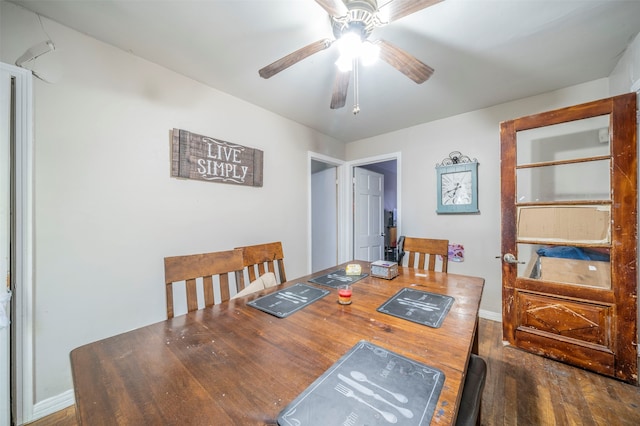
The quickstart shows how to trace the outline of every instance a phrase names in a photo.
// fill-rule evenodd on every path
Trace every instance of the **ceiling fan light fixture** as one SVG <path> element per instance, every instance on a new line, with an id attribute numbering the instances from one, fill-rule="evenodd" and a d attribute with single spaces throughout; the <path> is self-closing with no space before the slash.
<path id="1" fill-rule="evenodd" d="M 361 59 L 363 65 L 368 66 L 376 62 L 380 50 L 379 46 L 363 38 L 359 31 L 349 31 L 344 33 L 336 43 L 340 52 L 340 56 L 336 63 L 341 72 L 351 71 L 353 60 Z"/>
<path id="2" fill-rule="evenodd" d="M 360 58 L 364 66 L 368 66 L 372 65 L 376 63 L 379 56 L 380 51 L 380 47 L 378 45 L 371 42 L 367 40 L 361 44 Z"/>
<path id="3" fill-rule="evenodd" d="M 346 55 L 341 55 L 335 63 L 338 68 L 340 72 L 347 72 L 352 70 L 352 66 L 353 60 L 352 58 Z"/>
<path id="4" fill-rule="evenodd" d="M 351 71 L 353 60 L 359 57 L 362 47 L 362 39 L 358 31 L 347 31 L 336 41 L 340 54 L 336 64 L 341 72 Z"/>
<path id="5" fill-rule="evenodd" d="M 341 56 L 347 56 L 351 58 L 358 57 L 360 53 L 362 44 L 362 39 L 360 35 L 356 32 L 349 31 L 343 35 L 337 42 L 338 46 Z"/>
<path id="6" fill-rule="evenodd" d="M 322 39 L 301 48 L 281 58 L 259 70 L 259 75 L 263 78 L 267 79 L 308 57 L 330 47 L 335 43 L 339 49 L 340 56 L 335 63 L 339 70 L 336 74 L 330 107 L 335 110 L 344 107 L 350 80 L 353 78 L 355 104 L 353 112 L 357 114 L 359 110 L 358 95 L 358 69 L 360 65 L 367 66 L 375 63 L 378 57 L 418 84 L 425 82 L 433 74 L 434 70 L 410 54 L 383 39 L 372 40 L 368 39 L 374 29 L 426 8 L 444 0 L 383 0 L 384 4 L 379 9 L 377 0 L 314 0 L 328 13 L 331 23 L 334 39 Z"/>

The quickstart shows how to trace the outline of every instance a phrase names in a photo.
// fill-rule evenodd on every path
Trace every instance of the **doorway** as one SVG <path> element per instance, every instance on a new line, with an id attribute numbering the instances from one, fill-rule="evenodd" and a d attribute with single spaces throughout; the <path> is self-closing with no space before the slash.
<path id="1" fill-rule="evenodd" d="M 337 206 L 337 167 L 331 164 L 312 159 L 311 164 L 311 226 L 312 230 L 311 243 L 311 273 L 316 272 L 338 264 L 338 247 L 337 236 L 338 232 L 337 221 L 338 217 Z"/>
<path id="2" fill-rule="evenodd" d="M 0 425 L 7 425 L 11 423 L 10 406 L 11 373 L 10 375 L 12 341 L 10 324 L 11 316 L 11 299 L 13 284 L 10 279 L 13 270 L 12 259 L 13 240 L 12 235 L 14 227 L 11 219 L 14 209 L 12 201 L 13 196 L 12 153 L 14 145 L 15 125 L 14 113 L 15 107 L 15 77 L 6 73 L 3 67 L 0 92 L 1 96 L 0 111 L 0 129 L 2 129 L 0 148 L 0 270 L 3 278 L 7 276 L 6 285 L 0 286 L 0 405 Z"/>
<path id="3" fill-rule="evenodd" d="M 384 249 L 379 259 L 395 260 L 395 249 L 401 221 L 401 154 L 397 152 L 379 156 L 366 158 L 350 162 L 347 171 L 351 185 L 348 191 L 348 201 L 346 205 L 351 207 L 344 212 L 347 218 L 346 220 L 349 225 L 348 233 L 350 237 L 347 243 L 346 252 L 350 255 L 348 260 L 357 258 L 358 245 L 356 241 L 357 218 L 354 209 L 356 201 L 354 184 L 357 168 L 365 169 L 383 176 L 384 186 L 384 204 L 382 210 L 382 229 Z"/>
<path id="4" fill-rule="evenodd" d="M 354 217 L 354 259 L 370 262 L 383 259 L 385 232 L 383 225 L 384 221 L 383 207 L 384 203 L 384 175 L 367 169 L 363 167 L 355 167 L 354 172 Z"/>
<path id="5" fill-rule="evenodd" d="M 354 171 L 356 167 L 370 168 L 384 175 L 385 185 L 385 229 L 391 222 L 399 233 L 401 221 L 401 153 L 397 152 L 379 156 L 366 158 L 346 163 L 341 160 L 320 154 L 309 152 L 309 212 L 308 265 L 309 273 L 318 271 L 314 267 L 314 252 L 324 260 L 316 260 L 315 266 L 319 268 L 323 262 L 329 262 L 329 256 L 333 259 L 334 254 L 337 250 L 337 263 L 342 263 L 354 259 L 353 182 Z M 337 181 L 336 196 L 337 235 L 336 248 L 330 245 L 322 247 L 322 243 L 314 249 L 314 240 L 318 241 L 327 238 L 327 232 L 333 233 L 334 226 L 329 224 L 327 228 L 318 227 L 314 233 L 314 211 L 317 218 L 320 213 L 315 211 L 312 201 L 319 191 L 333 191 L 331 185 L 325 181 L 325 187 L 314 187 L 312 183 L 312 173 L 325 169 L 335 168 Z M 392 239 L 385 237 L 385 244 Z M 324 214 L 334 216 L 328 210 Z"/>
<path id="6" fill-rule="evenodd" d="M 33 419 L 33 364 L 32 360 L 33 344 L 31 339 L 33 327 L 31 312 L 33 301 L 32 286 L 33 238 L 31 225 L 33 220 L 32 187 L 32 76 L 30 71 L 0 62 L 0 143 L 2 151 L 2 199 L 0 203 L 6 210 L 2 220 L 2 270 L 3 278 L 10 277 L 8 288 L 13 292 L 9 308 L 11 313 L 8 327 L 0 331 L 6 333 L 0 345 L 0 405 L 0 424 L 22 424 Z M 2 286 L 0 290 L 5 292 L 6 288 Z"/>
<path id="7" fill-rule="evenodd" d="M 339 243 L 343 230 L 341 224 L 339 212 L 343 204 L 340 193 L 343 169 L 343 162 L 337 159 L 310 152 L 309 157 L 310 181 L 309 186 L 310 190 L 309 211 L 310 234 L 309 243 L 309 274 L 341 263 L 343 249 Z"/>

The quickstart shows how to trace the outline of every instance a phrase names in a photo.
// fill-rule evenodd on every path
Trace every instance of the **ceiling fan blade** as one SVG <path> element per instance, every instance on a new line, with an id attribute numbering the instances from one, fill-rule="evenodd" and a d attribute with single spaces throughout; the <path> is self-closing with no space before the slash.
<path id="1" fill-rule="evenodd" d="M 329 39 L 323 39 L 310 44 L 289 54 L 259 70 L 259 75 L 263 78 L 267 79 L 313 54 L 317 53 L 330 47 L 333 42 Z"/>
<path id="2" fill-rule="evenodd" d="M 345 16 L 348 12 L 347 8 L 342 0 L 314 0 L 331 16 L 340 17 Z"/>
<path id="3" fill-rule="evenodd" d="M 331 102 L 330 109 L 337 109 L 341 108 L 345 106 L 348 88 L 351 75 L 351 71 L 342 72 L 338 71 L 335 78 Z"/>
<path id="4" fill-rule="evenodd" d="M 396 0 L 392 0 L 387 3 L 378 9 L 378 16 L 386 22 L 391 22 L 416 12 L 443 1 L 444 0 L 418 0 L 410 1 Z"/>
<path id="5" fill-rule="evenodd" d="M 421 84 L 431 77 L 434 72 L 434 69 L 423 63 L 413 56 L 392 44 L 384 40 L 379 40 L 374 43 L 380 46 L 380 58 L 404 74 L 415 82 Z"/>

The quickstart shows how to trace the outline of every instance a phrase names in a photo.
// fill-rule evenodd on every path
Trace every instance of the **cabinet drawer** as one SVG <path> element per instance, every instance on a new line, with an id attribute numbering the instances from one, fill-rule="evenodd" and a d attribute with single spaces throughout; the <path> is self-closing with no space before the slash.
<path id="1" fill-rule="evenodd" d="M 611 343 L 611 329 L 613 310 L 611 306 L 593 303 L 575 301 L 551 296 L 522 292 L 517 292 L 518 328 L 530 328 L 566 339 L 573 339 L 583 342 L 603 346 L 610 349 Z"/>

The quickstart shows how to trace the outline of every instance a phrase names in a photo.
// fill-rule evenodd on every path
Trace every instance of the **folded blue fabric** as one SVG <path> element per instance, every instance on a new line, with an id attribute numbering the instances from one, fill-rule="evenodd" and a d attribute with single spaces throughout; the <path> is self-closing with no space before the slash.
<path id="1" fill-rule="evenodd" d="M 547 257 L 564 258 L 570 259 L 589 260 L 589 257 L 585 255 L 583 251 L 579 247 L 565 246 L 552 246 L 550 247 L 544 247 L 537 250 L 538 255 Z"/>
<path id="2" fill-rule="evenodd" d="M 547 247 L 544 247 L 537 250 L 537 254 L 540 256 L 560 258 L 584 260 L 605 261 L 609 261 L 610 257 L 608 254 L 572 246 L 551 246 Z"/>

